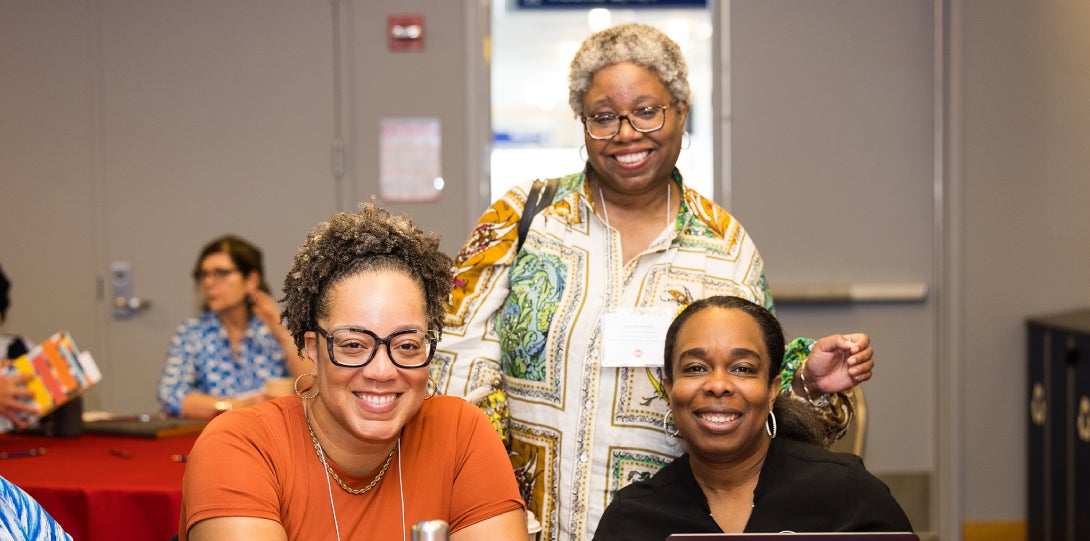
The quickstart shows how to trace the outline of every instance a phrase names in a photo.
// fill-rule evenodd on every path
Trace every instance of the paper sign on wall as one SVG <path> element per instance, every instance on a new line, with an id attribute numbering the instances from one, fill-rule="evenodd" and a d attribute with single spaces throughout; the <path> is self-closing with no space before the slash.
<path id="1" fill-rule="evenodd" d="M 441 128 L 439 119 L 430 117 L 407 117 L 403 118 L 387 118 L 382 120 L 380 131 L 380 197 L 383 202 L 429 202 L 438 200 L 444 183 L 441 173 Z"/>

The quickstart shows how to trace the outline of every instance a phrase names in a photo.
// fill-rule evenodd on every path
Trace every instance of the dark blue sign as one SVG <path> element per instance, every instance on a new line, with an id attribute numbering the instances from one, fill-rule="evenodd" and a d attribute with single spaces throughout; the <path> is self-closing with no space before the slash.
<path id="1" fill-rule="evenodd" d="M 567 8 L 583 9 L 600 8 L 616 8 L 620 9 L 641 8 L 705 8 L 708 0 L 517 0 L 518 9 L 544 9 Z"/>

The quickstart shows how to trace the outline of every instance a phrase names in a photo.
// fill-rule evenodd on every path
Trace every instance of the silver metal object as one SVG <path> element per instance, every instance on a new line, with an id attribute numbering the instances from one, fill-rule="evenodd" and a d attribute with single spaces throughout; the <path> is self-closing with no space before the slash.
<path id="1" fill-rule="evenodd" d="M 142 310 L 147 308 L 152 304 L 149 300 L 131 296 L 132 292 L 132 268 L 130 262 L 112 262 L 111 267 L 111 282 L 113 289 L 113 295 L 114 315 L 116 319 L 125 319 Z"/>
<path id="2" fill-rule="evenodd" d="M 411 530 L 411 537 L 412 541 L 449 541 L 449 526 L 445 521 L 439 520 L 427 520 L 418 522 L 414 524 Z"/>

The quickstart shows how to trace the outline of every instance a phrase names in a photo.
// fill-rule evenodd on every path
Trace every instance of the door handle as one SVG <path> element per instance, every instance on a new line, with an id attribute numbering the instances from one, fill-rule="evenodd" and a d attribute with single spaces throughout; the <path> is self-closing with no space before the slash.
<path id="1" fill-rule="evenodd" d="M 1047 409 L 1047 402 L 1045 398 L 1045 391 L 1042 382 L 1034 382 L 1030 404 L 1030 411 L 1032 423 L 1038 426 L 1044 426 L 1046 421 Z"/>
<path id="2" fill-rule="evenodd" d="M 115 319 L 125 319 L 140 311 L 147 309 L 151 304 L 150 300 L 132 296 L 132 268 L 130 262 L 113 262 L 111 266 L 111 281 L 113 288 L 113 295 L 114 315 Z"/>
<path id="3" fill-rule="evenodd" d="M 1081 398 L 1076 421 L 1077 433 L 1080 440 L 1084 442 L 1090 442 L 1090 397 L 1084 395 Z"/>

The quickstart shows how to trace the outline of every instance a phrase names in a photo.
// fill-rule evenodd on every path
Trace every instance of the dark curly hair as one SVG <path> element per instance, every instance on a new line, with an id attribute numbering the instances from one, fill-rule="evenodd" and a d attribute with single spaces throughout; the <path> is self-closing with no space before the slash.
<path id="1" fill-rule="evenodd" d="M 304 334 L 315 329 L 318 319 L 328 317 L 329 303 L 328 294 L 343 279 L 365 272 L 388 270 L 404 272 L 420 286 L 424 293 L 429 328 L 441 331 L 447 302 L 452 285 L 451 259 L 439 250 L 439 234 L 422 232 L 407 216 L 393 216 L 372 201 L 353 213 L 338 213 L 312 230 L 295 256 L 293 264 L 284 281 L 284 307 L 282 318 L 300 351 L 304 346 Z"/>

